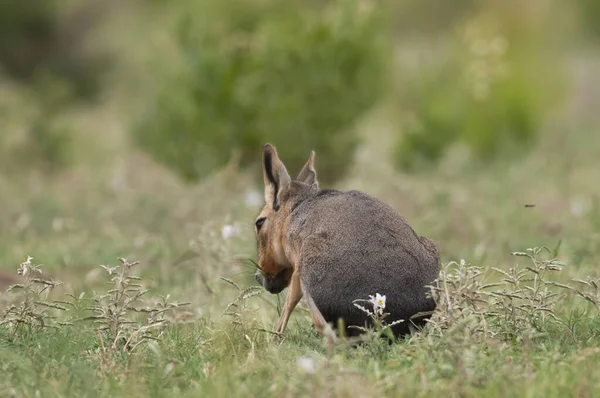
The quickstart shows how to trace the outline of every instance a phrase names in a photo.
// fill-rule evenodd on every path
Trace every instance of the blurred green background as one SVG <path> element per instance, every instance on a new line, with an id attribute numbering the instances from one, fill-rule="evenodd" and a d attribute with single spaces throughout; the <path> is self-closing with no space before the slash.
<path id="1" fill-rule="evenodd" d="M 381 199 L 398 211 L 419 233 L 438 243 L 443 263 L 462 260 L 485 269 L 510 269 L 520 260 L 509 253 L 547 245 L 567 266 L 555 279 L 564 284 L 583 277 L 600 278 L 600 0 L 0 0 L 0 314 L 19 295 L 6 289 L 23 279 L 15 272 L 28 255 L 43 268 L 43 276 L 65 282 L 52 292 L 55 299 L 109 290 L 101 265 L 116 265 L 118 256 L 140 261 L 135 270 L 150 298 L 170 294 L 170 301 L 189 302 L 185 317 L 192 325 L 174 325 L 152 349 L 111 362 L 87 356 L 98 349 L 96 335 L 83 325 L 45 332 L 13 344 L 0 337 L 0 396 L 120 396 L 205 396 L 342 396 L 516 396 L 593 395 L 599 385 L 597 312 L 578 319 L 581 304 L 561 301 L 565 328 L 551 328 L 508 344 L 495 338 L 482 345 L 466 327 L 443 338 L 412 339 L 374 356 L 365 349 L 335 357 L 315 374 L 298 374 L 295 358 L 314 354 L 325 360 L 321 339 L 313 332 L 303 300 L 292 316 L 284 344 L 277 344 L 269 338 L 284 298 L 265 293 L 253 297 L 237 323 L 222 315 L 240 294 L 224 277 L 244 288 L 256 284 L 254 221 L 262 205 L 261 145 L 272 142 L 292 175 L 296 175 L 313 149 L 320 186 L 360 190 Z"/>
<path id="2" fill-rule="evenodd" d="M 10 167 L 27 152 L 32 161 L 15 169 L 42 167 L 56 172 L 72 166 L 73 152 L 94 150 L 93 144 L 78 148 L 72 143 L 87 133 L 80 127 L 74 127 L 66 113 L 107 103 L 110 94 L 127 103 L 123 137 L 134 151 L 142 152 L 186 181 L 197 182 L 225 164 L 238 152 L 241 167 L 256 165 L 257 150 L 263 142 L 273 142 L 294 170 L 302 164 L 310 148 L 320 153 L 321 181 L 332 184 L 346 175 L 364 138 L 356 127 L 373 109 L 385 109 L 393 122 L 394 165 L 408 171 L 437 164 L 454 145 L 465 145 L 472 157 L 486 162 L 519 153 L 540 141 L 567 105 L 574 61 L 592 52 L 598 39 L 596 1 L 580 0 L 567 5 L 554 0 L 537 0 L 524 5 L 515 0 L 442 2 L 333 0 L 329 1 L 226 0 L 218 2 L 200 1 L 136 1 L 126 5 L 108 1 L 73 1 L 35 0 L 27 3 L 11 0 L 0 4 L 0 61 L 4 91 L 2 117 L 6 122 L 2 139 L 3 167 Z M 368 138 L 375 139 L 379 131 L 373 130 Z"/>
<path id="3" fill-rule="evenodd" d="M 234 250 L 253 256 L 251 219 L 260 206 L 260 146 L 267 141 L 275 145 L 291 173 L 296 173 L 314 148 L 321 187 L 360 188 L 389 202 L 421 231 L 439 241 L 447 258 L 475 252 L 500 262 L 510 246 L 537 242 L 549 244 L 567 238 L 573 214 L 595 214 L 598 191 L 595 174 L 600 117 L 595 109 L 599 95 L 598 54 L 600 9 L 593 0 L 477 1 L 305 0 L 137 1 L 9 0 L 0 3 L 0 178 L 1 266 L 7 270 L 29 252 L 41 255 L 58 270 L 84 269 L 80 264 L 112 260 L 128 252 L 162 269 L 161 278 L 186 278 L 168 267 L 180 254 L 192 249 L 208 257 L 209 237 L 198 250 L 198 236 L 241 219 L 248 242 Z M 576 240 L 571 253 L 580 263 L 598 242 Z M 596 230 L 599 215 L 578 221 L 579 233 Z M 525 201 L 537 206 L 523 216 Z"/>

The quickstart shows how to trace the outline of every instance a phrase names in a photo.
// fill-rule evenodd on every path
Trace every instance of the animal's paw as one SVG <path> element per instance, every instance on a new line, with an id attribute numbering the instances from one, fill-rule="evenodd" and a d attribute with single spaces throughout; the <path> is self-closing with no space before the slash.
<path id="1" fill-rule="evenodd" d="M 285 339 L 284 333 L 274 332 L 274 338 L 276 343 L 280 345 L 281 344 L 282 344 Z"/>

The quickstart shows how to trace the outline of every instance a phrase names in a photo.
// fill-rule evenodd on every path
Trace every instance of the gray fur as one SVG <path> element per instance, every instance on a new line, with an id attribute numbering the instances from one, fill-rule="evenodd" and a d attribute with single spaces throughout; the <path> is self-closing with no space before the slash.
<path id="1" fill-rule="evenodd" d="M 387 296 L 385 312 L 390 312 L 389 322 L 401 319 L 406 321 L 393 328 L 395 336 L 409 333 L 409 318 L 419 312 L 432 311 L 435 307 L 434 301 L 426 296 L 426 285 L 432 285 L 440 272 L 440 260 L 436 245 L 429 239 L 418 236 L 408 223 L 389 206 L 381 201 L 357 191 L 320 190 L 294 180 L 290 188 L 293 208 L 287 233 L 287 240 L 299 253 L 298 269 L 304 291 L 313 299 L 326 321 L 336 325 L 339 317 L 343 318 L 346 326 L 353 325 L 364 326 L 369 318 L 352 304 L 354 299 L 367 299 L 369 295 L 382 294 Z M 346 335 L 356 335 L 356 329 L 346 329 Z M 413 323 L 420 326 L 425 318 Z"/>

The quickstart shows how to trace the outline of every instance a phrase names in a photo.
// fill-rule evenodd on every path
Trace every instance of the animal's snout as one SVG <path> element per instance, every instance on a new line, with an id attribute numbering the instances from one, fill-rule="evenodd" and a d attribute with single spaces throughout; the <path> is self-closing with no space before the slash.
<path id="1" fill-rule="evenodd" d="M 255 276 L 256 281 L 264 287 L 269 293 L 273 294 L 277 294 L 284 290 L 288 286 L 289 282 L 288 274 L 287 270 L 283 270 L 277 274 L 271 275 L 265 274 L 259 270 L 257 270 Z"/>

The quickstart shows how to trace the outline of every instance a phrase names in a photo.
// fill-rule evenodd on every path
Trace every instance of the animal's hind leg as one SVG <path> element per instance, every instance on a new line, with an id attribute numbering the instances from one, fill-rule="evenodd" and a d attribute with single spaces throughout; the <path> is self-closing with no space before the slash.
<path id="1" fill-rule="evenodd" d="M 326 338 L 328 344 L 328 348 L 331 350 L 337 342 L 337 337 L 335 333 L 331 327 L 326 321 L 310 295 L 305 291 L 304 294 L 306 298 L 313 324 L 319 333 Z"/>

